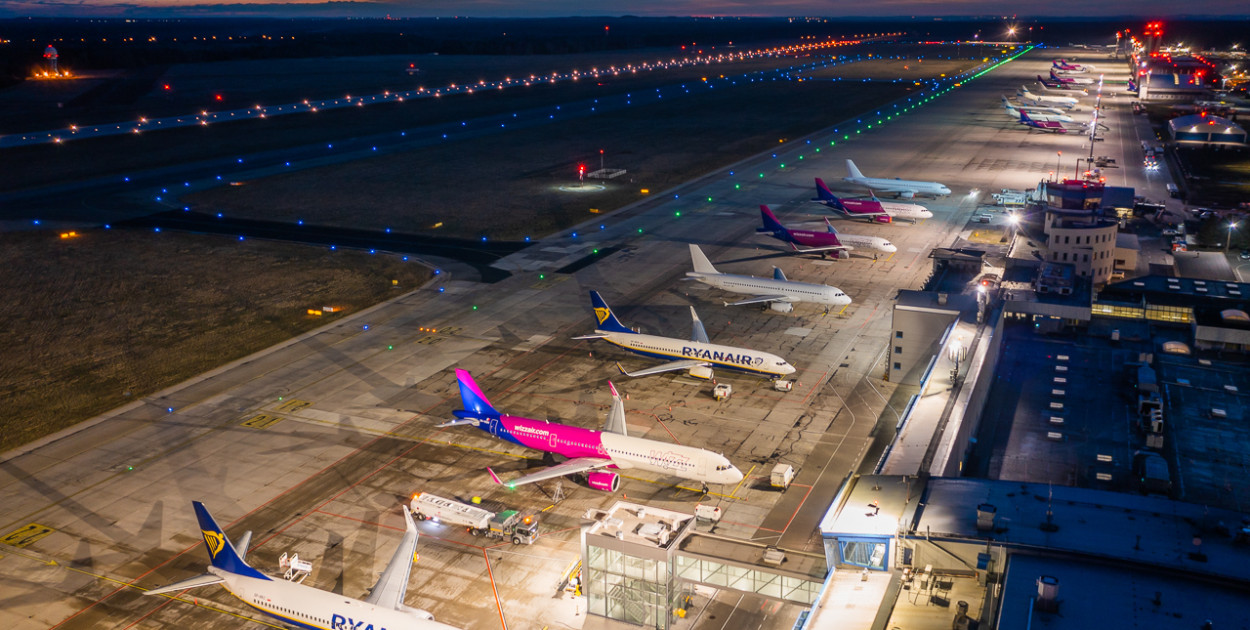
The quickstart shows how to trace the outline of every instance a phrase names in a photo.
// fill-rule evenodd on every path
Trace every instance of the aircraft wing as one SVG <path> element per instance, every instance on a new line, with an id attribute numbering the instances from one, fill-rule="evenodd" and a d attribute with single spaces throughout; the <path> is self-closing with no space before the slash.
<path id="1" fill-rule="evenodd" d="M 724 306 L 735 306 L 751 304 L 767 303 L 780 301 L 787 302 L 791 302 L 796 301 L 792 297 L 784 295 L 769 295 L 767 296 L 757 296 L 747 299 L 731 303 L 725 303 Z"/>
<path id="2" fill-rule="evenodd" d="M 796 253 L 802 254 L 811 253 L 819 253 L 829 251 L 837 251 L 842 250 L 849 251 L 853 249 L 853 247 L 845 245 L 834 245 L 803 249 L 799 249 L 795 244 L 791 243 L 792 250 Z M 863 215 L 867 215 L 869 213 L 860 213 Z M 873 213 L 876 214 L 887 214 L 885 213 Z"/>
<path id="3" fill-rule="evenodd" d="M 211 574 L 204 574 L 165 586 L 149 590 L 144 593 L 146 595 L 156 595 L 186 590 L 192 588 L 221 583 L 224 579 L 216 575 Z"/>
<path id="4" fill-rule="evenodd" d="M 578 336 L 571 338 L 574 340 L 584 340 L 603 339 L 609 336 L 606 334 L 592 334 L 588 335 Z"/>
<path id="5" fill-rule="evenodd" d="M 673 371 L 684 370 L 707 365 L 707 363 L 699 360 L 688 359 L 675 361 L 632 372 L 627 371 L 617 362 L 617 366 L 621 373 L 630 377 L 638 377 Z"/>
<path id="6" fill-rule="evenodd" d="M 608 458 L 593 458 L 586 457 L 570 459 L 560 464 L 545 469 L 539 472 L 528 475 L 506 482 L 501 481 L 492 471 L 488 469 L 494 481 L 512 487 L 543 481 L 555 478 L 594 470 L 612 465 L 614 462 Z"/>
<path id="7" fill-rule="evenodd" d="M 404 536 L 386 568 L 368 596 L 362 601 L 390 610 L 401 610 L 408 584 L 410 572 L 414 559 L 419 535 L 409 510 L 405 505 L 402 509 L 407 527 Z"/>

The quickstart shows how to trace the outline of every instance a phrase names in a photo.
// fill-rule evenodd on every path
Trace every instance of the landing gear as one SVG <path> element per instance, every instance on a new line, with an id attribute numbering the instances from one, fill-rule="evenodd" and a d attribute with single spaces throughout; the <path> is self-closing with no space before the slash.
<path id="1" fill-rule="evenodd" d="M 702 495 L 707 496 L 705 495 L 709 494 L 709 489 L 705 481 L 702 485 Z"/>

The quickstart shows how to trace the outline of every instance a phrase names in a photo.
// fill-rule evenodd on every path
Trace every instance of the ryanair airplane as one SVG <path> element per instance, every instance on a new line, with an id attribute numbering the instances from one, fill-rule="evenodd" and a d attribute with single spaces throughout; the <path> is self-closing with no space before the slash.
<path id="1" fill-rule="evenodd" d="M 630 373 L 618 364 L 618 369 L 627 376 L 636 377 L 672 371 L 687 370 L 691 376 L 704 379 L 713 379 L 713 369 L 719 367 L 755 374 L 775 379 L 794 373 L 796 369 L 780 356 L 746 349 L 712 344 L 694 308 L 690 308 L 693 321 L 693 329 L 690 341 L 639 333 L 622 325 L 606 303 L 596 291 L 590 291 L 591 298 L 598 325 L 593 335 L 578 336 L 574 339 L 601 339 L 613 345 L 644 356 L 671 360 L 666 363 Z"/>
<path id="2" fill-rule="evenodd" d="M 433 621 L 433 616 L 425 611 L 407 607 L 403 602 L 418 539 L 415 523 L 407 508 L 403 508 L 406 530 L 398 549 L 366 599 L 356 600 L 284 579 L 269 577 L 247 564 L 245 558 L 251 537 L 250 531 L 243 534 L 237 547 L 228 539 L 201 502 L 195 501 L 193 505 L 210 558 L 209 573 L 145 592 L 149 595 L 157 595 L 220 583 L 233 595 L 246 604 L 293 626 L 314 630 L 456 630 L 451 626 Z"/>

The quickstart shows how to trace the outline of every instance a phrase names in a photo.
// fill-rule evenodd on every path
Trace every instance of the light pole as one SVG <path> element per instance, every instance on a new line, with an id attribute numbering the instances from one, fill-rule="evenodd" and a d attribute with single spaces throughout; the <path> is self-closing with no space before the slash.
<path id="1" fill-rule="evenodd" d="M 1239 223 L 1231 220 L 1230 221 L 1227 227 L 1226 242 L 1225 250 L 1226 254 L 1229 250 L 1229 246 L 1231 241 L 1231 233 L 1235 230 Z"/>
<path id="2" fill-rule="evenodd" d="M 1061 169 L 1060 165 L 1062 152 L 1057 150 L 1057 166 L 1055 171 L 1056 173 L 1056 181 L 1059 181 Z"/>

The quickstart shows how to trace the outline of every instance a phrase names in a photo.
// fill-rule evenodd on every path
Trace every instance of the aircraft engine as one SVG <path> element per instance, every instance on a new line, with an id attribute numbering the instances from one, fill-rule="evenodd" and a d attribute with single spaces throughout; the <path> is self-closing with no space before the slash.
<path id="1" fill-rule="evenodd" d="M 889 215 L 879 215 L 874 218 L 879 223 L 891 223 L 892 219 Z"/>
<path id="2" fill-rule="evenodd" d="M 709 380 L 713 378 L 713 372 L 711 367 L 705 366 L 697 366 L 689 369 L 689 375 L 695 378 Z"/>
<path id="3" fill-rule="evenodd" d="M 595 471 L 587 474 L 587 482 L 590 487 L 599 490 L 607 492 L 615 492 L 618 488 L 620 483 L 620 479 L 618 474 L 610 472 Z"/>
<path id="4" fill-rule="evenodd" d="M 900 197 L 906 199 L 914 199 L 915 195 L 914 191 L 906 191 L 899 194 Z"/>
<path id="5" fill-rule="evenodd" d="M 793 303 L 782 301 L 775 301 L 770 303 L 769 304 L 769 308 L 774 311 L 782 313 L 789 313 L 793 311 Z"/>

